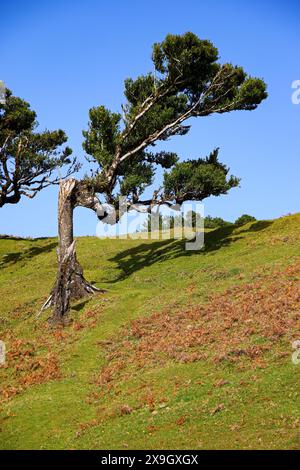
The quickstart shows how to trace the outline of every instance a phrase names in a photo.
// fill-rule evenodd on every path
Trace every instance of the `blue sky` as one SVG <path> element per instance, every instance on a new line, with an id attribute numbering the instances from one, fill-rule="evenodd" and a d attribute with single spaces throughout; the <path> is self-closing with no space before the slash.
<path id="1" fill-rule="evenodd" d="M 299 143 L 300 107 L 291 103 L 292 82 L 300 78 L 300 35 L 299 31 L 300 5 L 297 1 L 255 0 L 250 2 L 241 0 L 216 0 L 212 2 L 197 0 L 110 1 L 87 0 L 83 1 L 28 1 L 11 0 L 0 5 L 0 77 L 15 94 L 29 101 L 37 114 L 41 129 L 63 128 L 69 136 L 69 144 L 80 159 L 84 160 L 81 130 L 86 128 L 89 107 L 102 104 L 118 112 L 123 99 L 123 80 L 129 76 L 133 77 L 152 70 L 151 49 L 153 42 L 161 41 L 167 33 L 180 34 L 190 30 L 202 38 L 209 39 L 218 47 L 221 61 L 242 65 L 249 74 L 264 78 L 268 85 L 269 97 L 256 111 L 213 116 L 193 121 L 191 131 L 187 136 L 174 138 L 164 146 L 178 153 L 181 158 L 205 157 L 215 146 L 220 146 L 220 160 L 230 166 L 232 173 L 242 179 L 240 188 L 233 189 L 228 195 L 205 200 L 205 213 L 234 221 L 241 213 L 249 213 L 260 219 L 266 219 L 300 211 L 299 185 L 300 167 Z M 57 188 L 49 188 L 32 200 L 23 199 L 18 205 L 8 205 L 0 210 L 0 233 L 28 236 L 52 236 L 57 234 L 56 220 Z M 94 214 L 86 209 L 76 209 L 75 235 L 95 234 L 96 222 Z M 88 171 L 88 164 L 84 164 L 84 171 Z"/>

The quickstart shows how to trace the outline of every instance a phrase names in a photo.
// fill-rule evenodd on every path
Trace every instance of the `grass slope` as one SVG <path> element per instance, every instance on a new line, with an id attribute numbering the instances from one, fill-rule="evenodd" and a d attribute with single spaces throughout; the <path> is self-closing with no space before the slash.
<path id="1" fill-rule="evenodd" d="M 88 237 L 78 239 L 78 255 L 85 269 L 86 277 L 108 292 L 74 305 L 71 312 L 72 324 L 63 330 L 48 331 L 45 312 L 38 320 L 34 317 L 52 287 L 56 268 L 56 239 L 29 240 L 8 238 L 0 238 L 0 336 L 7 344 L 7 364 L 0 368 L 0 448 L 5 449 L 106 449 L 271 448 L 300 448 L 299 387 L 300 367 L 291 363 L 291 340 L 299 339 L 300 275 L 300 214 L 271 221 L 256 222 L 237 229 L 229 227 L 207 233 L 205 249 L 200 252 L 185 251 L 182 240 L 104 240 Z"/>

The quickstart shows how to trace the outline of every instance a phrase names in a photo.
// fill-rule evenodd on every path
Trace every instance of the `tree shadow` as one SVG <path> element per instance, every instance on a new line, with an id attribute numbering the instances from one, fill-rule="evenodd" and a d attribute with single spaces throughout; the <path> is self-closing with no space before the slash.
<path id="1" fill-rule="evenodd" d="M 17 252 L 13 252 L 5 254 L 0 262 L 0 267 L 3 268 L 21 261 L 25 262 L 43 253 L 47 253 L 53 250 L 57 246 L 57 242 L 53 241 L 46 244 L 42 246 L 36 247 L 32 247 L 23 251 Z"/>
<path id="2" fill-rule="evenodd" d="M 274 223 L 270 220 L 266 220 L 264 221 L 259 221 L 255 222 L 249 227 L 245 230 L 240 230 L 240 233 L 255 232 L 257 232 L 263 230 L 267 228 Z"/>
<path id="3" fill-rule="evenodd" d="M 163 261 L 174 259 L 179 257 L 202 256 L 211 252 L 216 251 L 233 243 L 243 238 L 242 234 L 249 232 L 257 232 L 267 228 L 274 222 L 270 221 L 262 221 L 254 223 L 245 230 L 240 230 L 235 233 L 232 233 L 238 228 L 234 225 L 231 225 L 213 230 L 205 233 L 205 246 L 200 250 L 186 250 L 186 242 L 192 240 L 179 240 L 171 239 L 152 242 L 147 243 L 143 243 L 133 248 L 128 249 L 118 253 L 113 257 L 108 260 L 117 264 L 117 268 L 122 272 L 112 282 L 114 283 L 125 279 L 132 274 L 144 268 Z"/>
<path id="4" fill-rule="evenodd" d="M 89 297 L 84 300 L 79 302 L 80 303 L 74 303 L 76 304 L 72 305 L 71 309 L 77 311 L 77 312 L 81 311 L 84 306 L 90 301 L 91 297 Z"/>

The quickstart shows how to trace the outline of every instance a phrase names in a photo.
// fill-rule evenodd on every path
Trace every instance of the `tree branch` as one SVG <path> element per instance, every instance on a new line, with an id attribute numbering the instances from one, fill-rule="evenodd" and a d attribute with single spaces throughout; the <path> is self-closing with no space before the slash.
<path id="1" fill-rule="evenodd" d="M 163 86 L 162 86 L 156 90 L 156 94 L 154 96 L 153 94 L 146 98 L 146 100 L 141 104 L 140 111 L 135 117 L 134 119 L 124 131 L 122 135 L 121 141 L 123 142 L 130 134 L 133 130 L 138 122 L 158 101 L 164 97 L 171 91 L 174 84 L 173 84 L 167 88 L 164 92 L 160 93 L 158 91 L 161 87 L 163 90 Z"/>
<path id="2" fill-rule="evenodd" d="M 225 112 L 231 109 L 233 109 L 238 105 L 238 101 L 234 101 L 225 106 L 218 108 L 213 107 L 206 109 L 205 108 L 198 112 L 197 109 L 204 100 L 207 95 L 212 92 L 213 87 L 213 83 L 207 90 L 204 95 L 200 96 L 199 99 L 182 114 L 173 121 L 164 126 L 163 128 L 155 132 L 142 141 L 139 145 L 132 150 L 124 154 L 120 159 L 120 163 L 122 162 L 131 156 L 142 150 L 152 143 L 159 139 L 170 130 L 175 128 L 190 117 L 202 116 L 206 116 L 210 114 L 215 113 Z M 224 94 L 219 97 L 217 101 L 225 97 L 231 90 L 227 90 Z M 222 86 L 222 82 L 216 86 Z"/>

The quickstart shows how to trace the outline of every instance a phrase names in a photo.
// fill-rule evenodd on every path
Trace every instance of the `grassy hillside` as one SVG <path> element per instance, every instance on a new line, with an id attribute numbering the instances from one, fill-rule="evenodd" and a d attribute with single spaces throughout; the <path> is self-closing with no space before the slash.
<path id="1" fill-rule="evenodd" d="M 229 227 L 207 233 L 205 249 L 199 252 L 186 251 L 181 240 L 104 240 L 88 237 L 78 239 L 78 255 L 85 269 L 86 278 L 108 291 L 72 306 L 70 327 L 60 330 L 49 330 L 46 322 L 48 311 L 36 320 L 36 314 L 51 289 L 56 269 L 56 239 L 29 240 L 0 238 L 0 337 L 7 345 L 7 364 L 0 368 L 0 449 L 75 449 L 80 448 L 99 449 L 280 448 L 300 448 L 299 388 L 300 367 L 291 363 L 291 341 L 299 339 L 300 301 L 300 214 L 271 221 L 256 222 L 237 229 Z"/>

